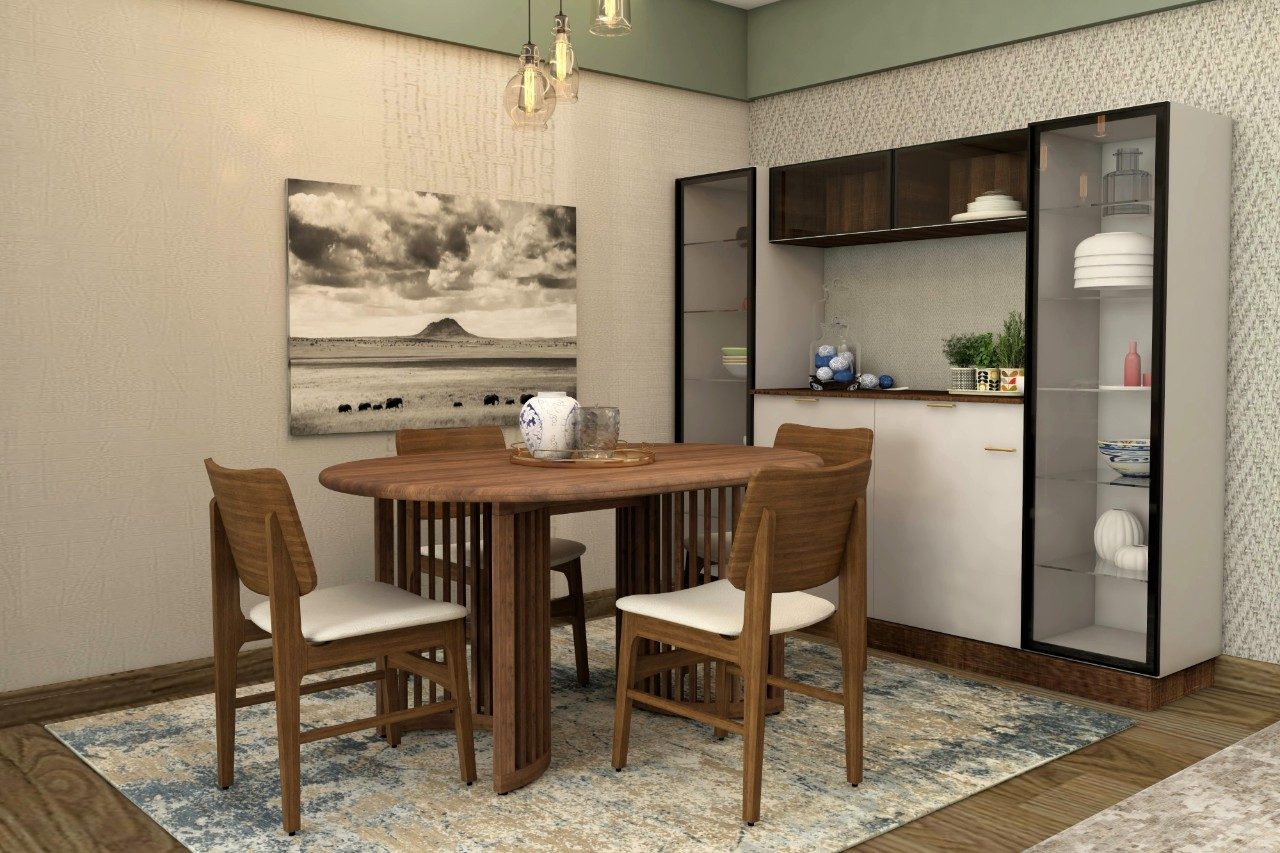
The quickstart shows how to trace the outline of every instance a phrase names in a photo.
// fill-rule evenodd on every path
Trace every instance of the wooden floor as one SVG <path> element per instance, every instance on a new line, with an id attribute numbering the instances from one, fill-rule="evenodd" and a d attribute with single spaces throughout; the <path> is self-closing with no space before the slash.
<path id="1" fill-rule="evenodd" d="M 859 846 L 860 851 L 1020 851 L 1280 719 L 1280 678 L 1275 667 L 1235 660 L 1228 666 L 1220 665 L 1217 685 L 1150 713 L 1123 711 L 1139 721 L 1135 727 L 917 820 Z M 127 801 L 40 726 L 26 725 L 0 730 L 0 851 L 166 851 L 183 849 L 143 813 Z M 1015 688 L 1043 695 L 1055 694 L 1011 684 Z M 1101 709 L 1109 706 L 1071 699 Z"/>

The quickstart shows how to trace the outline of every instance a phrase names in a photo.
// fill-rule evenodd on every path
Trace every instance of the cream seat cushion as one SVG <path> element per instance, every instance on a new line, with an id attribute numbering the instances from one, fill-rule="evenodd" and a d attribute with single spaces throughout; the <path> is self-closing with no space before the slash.
<path id="1" fill-rule="evenodd" d="M 340 586 L 319 588 L 300 598 L 300 618 L 303 637 L 313 643 L 328 642 L 390 630 L 445 622 L 465 617 L 468 611 L 466 607 L 455 603 L 431 600 L 388 584 L 375 581 L 362 581 Z M 265 631 L 271 632 L 270 601 L 266 600 L 255 605 L 247 615 L 250 620 Z"/>
<path id="2" fill-rule="evenodd" d="M 581 557 L 586 552 L 586 547 L 583 543 L 568 539 L 552 538 L 549 545 L 551 567 L 563 565 Z M 421 546 L 420 552 L 424 556 L 441 558 L 445 552 L 443 543 L 438 541 L 434 548 L 428 545 Z M 449 554 L 456 559 L 457 549 L 457 543 L 450 543 Z M 471 546 L 469 540 L 465 545 L 464 552 L 469 555 Z"/>
<path id="3" fill-rule="evenodd" d="M 745 594 L 726 579 L 673 592 L 627 596 L 617 601 L 617 607 L 621 610 L 725 636 L 738 636 L 743 629 Z M 774 635 L 801 629 L 822 621 L 835 612 L 835 605 L 823 598 L 804 592 L 787 592 L 772 595 L 770 633 Z"/>

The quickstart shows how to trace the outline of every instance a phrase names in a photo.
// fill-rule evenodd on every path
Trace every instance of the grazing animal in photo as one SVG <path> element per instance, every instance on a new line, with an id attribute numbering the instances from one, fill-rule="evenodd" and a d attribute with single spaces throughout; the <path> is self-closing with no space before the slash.
<path id="1" fill-rule="evenodd" d="M 363 402 L 358 405 L 358 411 L 365 411 L 370 409 L 372 404 L 367 402 Z"/>
<path id="2" fill-rule="evenodd" d="M 452 404 L 453 407 L 458 408 L 462 407 L 463 403 L 459 401 L 454 401 Z"/>
<path id="3" fill-rule="evenodd" d="M 379 403 L 380 404 L 373 404 L 371 408 L 374 410 L 382 410 L 383 408 L 383 404 Z"/>
<path id="4" fill-rule="evenodd" d="M 514 405 L 515 403 L 514 399 L 509 398 L 505 400 L 505 405 Z"/>
<path id="5" fill-rule="evenodd" d="M 535 395 L 531 393 L 527 393 L 520 396 L 520 401 L 521 405 L 525 404 L 535 396 Z"/>
<path id="6" fill-rule="evenodd" d="M 338 406 L 338 412 L 342 413 L 345 412 L 351 412 L 352 408 L 350 404 L 342 404 Z"/>
<path id="7" fill-rule="evenodd" d="M 501 398 L 496 394 L 489 394 L 484 396 L 483 400 L 483 404 L 487 406 L 499 404 Z"/>
<path id="8" fill-rule="evenodd" d="M 403 401 L 401 397 L 386 398 L 385 407 L 386 409 L 401 408 Z"/>

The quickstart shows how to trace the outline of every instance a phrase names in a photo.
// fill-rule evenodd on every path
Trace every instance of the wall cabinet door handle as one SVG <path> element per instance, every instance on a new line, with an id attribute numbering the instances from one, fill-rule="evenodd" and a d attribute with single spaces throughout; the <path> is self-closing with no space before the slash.
<path id="1" fill-rule="evenodd" d="M 818 398 L 814 397 L 794 397 L 793 400 L 800 403 L 818 403 Z"/>
<path id="2" fill-rule="evenodd" d="M 983 448 L 986 451 L 992 452 L 1013 453 L 1017 452 L 1017 448 L 997 447 L 987 446 Z"/>
<path id="3" fill-rule="evenodd" d="M 956 407 L 956 403 L 940 403 L 930 402 L 926 403 L 926 407 L 935 408 L 945 408 L 952 409 Z"/>

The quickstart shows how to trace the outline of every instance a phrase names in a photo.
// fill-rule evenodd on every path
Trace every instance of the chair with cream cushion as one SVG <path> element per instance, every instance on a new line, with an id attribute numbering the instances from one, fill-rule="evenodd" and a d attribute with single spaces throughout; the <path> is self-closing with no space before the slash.
<path id="1" fill-rule="evenodd" d="M 616 602 L 621 615 L 612 764 L 619 772 L 627 762 L 632 702 L 713 724 L 718 737 L 731 730 L 743 736 L 743 820 L 753 825 L 760 815 L 766 686 L 780 687 L 841 705 L 844 710 L 846 779 L 855 786 L 862 780 L 862 697 L 866 636 L 866 489 L 872 462 L 867 459 L 836 466 L 802 470 L 764 469 L 751 478 L 739 518 L 736 537 L 723 580 L 674 592 L 628 596 Z M 636 689 L 634 673 L 651 672 L 662 656 L 638 655 L 638 644 L 645 639 L 716 660 L 715 713 Z M 838 637 L 842 667 L 842 692 L 833 692 L 769 672 L 770 638 L 820 624 Z M 742 723 L 728 717 L 730 674 L 744 682 Z M 802 591 L 839 578 L 838 605 Z M 821 512 L 814 512 L 813 495 L 822 495 Z"/>
<path id="2" fill-rule="evenodd" d="M 570 620 L 573 629 L 577 678 L 579 685 L 586 686 L 589 682 L 585 619 L 585 604 L 581 560 L 587 548 L 582 542 L 553 536 L 550 540 L 549 569 L 565 575 L 569 595 L 551 600 L 551 616 Z M 429 559 L 419 562 L 418 572 L 433 578 L 441 578 L 447 584 L 465 576 L 458 564 L 468 562 L 471 554 L 471 535 L 465 519 L 453 518 L 457 529 L 452 531 L 448 520 L 439 521 L 448 514 L 442 508 L 423 504 L 420 520 L 428 523 L 429 543 L 421 546 L 421 556 Z M 422 453 L 473 450 L 506 450 L 506 442 L 500 426 L 480 426 L 476 427 L 428 429 L 400 429 L 396 435 L 396 448 L 399 455 Z M 463 537 L 463 559 L 459 561 L 457 539 Z"/>
<path id="3" fill-rule="evenodd" d="M 870 458 L 872 452 L 874 432 L 866 428 L 844 429 L 821 428 L 786 422 L 780 426 L 776 434 L 774 447 L 807 452 L 819 456 L 825 466 L 835 466 Z M 686 560 L 698 560 L 698 570 L 703 571 L 720 564 L 719 536 L 712 535 L 708 541 L 693 531 L 686 540 Z M 732 530 L 726 532 L 724 538 L 726 557 L 732 551 Z"/>
<path id="4" fill-rule="evenodd" d="M 398 746 L 401 724 L 452 711 L 463 781 L 470 785 L 476 776 L 465 646 L 465 606 L 430 600 L 388 584 L 366 581 L 317 589 L 316 571 L 289 485 L 281 472 L 273 469 L 232 470 L 204 460 L 214 495 L 210 508 L 213 596 L 215 699 L 218 784 L 225 789 L 233 783 L 236 708 L 275 701 L 283 826 L 292 836 L 301 826 L 300 744 L 370 728 L 381 729 L 391 746 Z M 301 730 L 300 695 L 367 682 L 378 682 L 377 712 L 373 716 L 345 723 Z M 243 697 L 236 696 L 238 653 L 245 642 L 270 638 L 273 652 L 275 690 Z M 447 700 L 413 708 L 400 708 L 398 684 L 400 669 L 444 685 L 449 692 Z M 306 673 L 349 666 L 372 661 L 377 669 L 303 684 Z M 244 615 L 240 604 L 240 584 L 268 597 Z M 418 651 L 444 648 L 445 663 L 423 660 Z"/>

